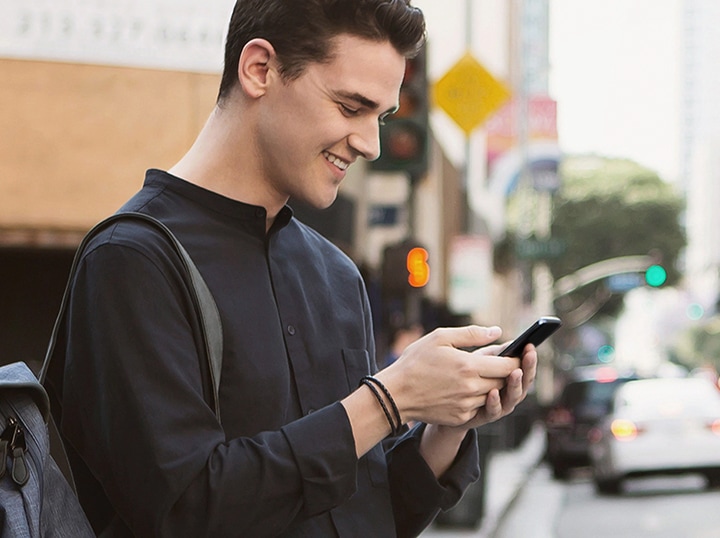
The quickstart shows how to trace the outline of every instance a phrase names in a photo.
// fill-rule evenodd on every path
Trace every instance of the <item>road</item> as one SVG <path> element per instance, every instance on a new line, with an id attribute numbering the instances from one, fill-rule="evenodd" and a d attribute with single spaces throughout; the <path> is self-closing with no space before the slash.
<path id="1" fill-rule="evenodd" d="M 567 483 L 553 480 L 546 465 L 539 465 L 509 510 L 493 538 L 704 538 L 717 538 L 720 534 L 720 490 L 706 490 L 704 479 L 694 475 L 637 479 L 628 481 L 621 496 L 601 496 L 596 493 L 587 471 L 578 471 Z"/>

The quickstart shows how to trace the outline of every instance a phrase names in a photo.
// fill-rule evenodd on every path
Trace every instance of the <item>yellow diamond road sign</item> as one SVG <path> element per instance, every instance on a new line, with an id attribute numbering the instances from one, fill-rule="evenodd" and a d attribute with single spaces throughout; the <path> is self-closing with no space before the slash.
<path id="1" fill-rule="evenodd" d="M 445 111 L 467 135 L 480 125 L 510 97 L 510 92 L 503 83 L 495 79 L 468 51 L 456 64 L 447 71 L 445 75 L 434 84 L 433 93 L 435 103 Z"/>

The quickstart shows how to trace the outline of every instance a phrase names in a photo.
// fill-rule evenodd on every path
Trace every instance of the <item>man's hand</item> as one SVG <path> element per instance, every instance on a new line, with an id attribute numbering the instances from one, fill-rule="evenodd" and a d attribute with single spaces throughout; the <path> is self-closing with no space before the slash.
<path id="1" fill-rule="evenodd" d="M 500 328 L 494 327 L 467 326 L 469 327 L 437 329 L 408 346 L 397 361 L 377 375 L 389 389 L 397 404 L 404 421 L 421 421 L 426 423 L 468 429 L 495 420 L 509 413 L 525 396 L 530 385 L 535 377 L 537 356 L 533 347 L 529 345 L 521 362 L 519 358 L 497 357 L 502 345 L 491 345 L 501 334 Z M 471 353 L 459 348 L 485 346 Z"/>
<path id="2" fill-rule="evenodd" d="M 459 329 L 443 329 L 432 332 L 408 347 L 395 364 L 379 373 L 401 401 L 403 418 L 422 421 L 427 424 L 420 445 L 420 452 L 438 478 L 450 467 L 468 430 L 487 424 L 511 413 L 526 396 L 535 378 L 537 367 L 537 353 L 533 345 L 526 346 L 522 358 L 496 356 L 505 346 L 492 344 L 500 335 L 500 328 L 466 327 Z M 470 353 L 457 348 L 485 346 Z"/>
<path id="3" fill-rule="evenodd" d="M 500 390 L 493 390 L 488 393 L 485 406 L 481 407 L 472 419 L 459 427 L 466 429 L 475 428 L 495 421 L 511 413 L 519 403 L 523 401 L 535 379 L 537 368 L 537 353 L 534 346 L 527 345 L 521 361 L 521 367 L 511 372 L 507 379 L 506 385 Z"/>
<path id="4" fill-rule="evenodd" d="M 438 329 L 420 338 L 405 349 L 397 361 L 375 375 L 388 390 L 398 408 L 403 424 L 411 421 L 427 423 L 419 449 L 437 477 L 452 464 L 459 447 L 468 430 L 496 420 L 510 413 L 525 397 L 536 375 L 537 354 L 533 346 L 527 346 L 522 358 L 496 356 L 504 346 L 495 343 L 502 333 L 498 327 L 466 326 L 468 327 Z M 355 438 L 358 457 L 365 453 L 389 432 L 391 417 L 386 421 L 373 393 L 366 387 L 362 387 L 342 401 L 348 414 Z M 480 348 L 471 353 L 462 348 Z"/>

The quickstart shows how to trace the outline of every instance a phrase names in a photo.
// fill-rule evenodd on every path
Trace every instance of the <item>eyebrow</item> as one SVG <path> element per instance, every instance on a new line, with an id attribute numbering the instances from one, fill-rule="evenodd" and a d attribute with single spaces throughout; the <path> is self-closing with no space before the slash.
<path id="1" fill-rule="evenodd" d="M 359 103 L 363 106 L 370 109 L 374 110 L 378 109 L 380 105 L 375 101 L 357 92 L 347 92 L 342 90 L 337 92 L 339 96 L 348 99 L 350 99 Z M 384 114 L 394 114 L 398 109 L 400 107 L 396 105 L 385 111 Z"/>

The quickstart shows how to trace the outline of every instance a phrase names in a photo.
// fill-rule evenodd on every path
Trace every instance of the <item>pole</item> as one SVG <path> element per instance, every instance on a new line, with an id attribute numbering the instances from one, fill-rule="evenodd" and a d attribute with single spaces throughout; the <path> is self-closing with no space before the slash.
<path id="1" fill-rule="evenodd" d="M 466 233 L 472 230 L 473 223 L 472 212 L 469 196 L 470 186 L 470 168 L 472 151 L 471 150 L 471 134 L 466 134 L 464 142 L 464 155 L 465 159 L 462 182 L 463 194 L 463 206 L 464 216 L 463 220 L 462 231 Z M 465 46 L 466 50 L 471 50 L 472 46 L 472 31 L 473 9 L 473 4 L 472 0 L 465 0 Z"/>
<path id="2" fill-rule="evenodd" d="M 541 0 L 519 0 L 520 10 L 519 60 L 520 97 L 519 141 L 522 160 L 522 181 L 526 183 L 528 192 L 532 192 L 536 210 L 532 227 L 535 238 L 540 241 L 547 241 L 551 237 L 552 195 L 545 186 L 535 184 L 529 158 L 529 109 L 530 93 L 536 81 L 531 80 L 530 65 L 533 44 L 529 32 L 537 6 Z M 538 260 L 533 264 L 531 277 L 533 290 L 532 309 L 536 316 L 553 314 L 553 279 L 547 263 L 543 260 Z M 538 365 L 537 384 L 536 382 L 538 399 L 541 404 L 548 404 L 554 398 L 554 368 L 552 360 L 540 360 Z M 548 344 L 542 351 L 554 355 L 554 349 Z"/>

